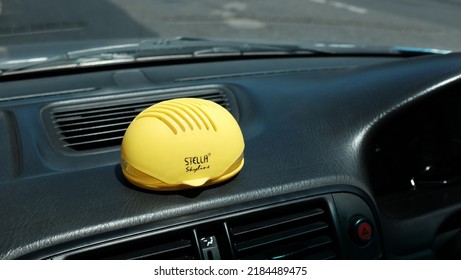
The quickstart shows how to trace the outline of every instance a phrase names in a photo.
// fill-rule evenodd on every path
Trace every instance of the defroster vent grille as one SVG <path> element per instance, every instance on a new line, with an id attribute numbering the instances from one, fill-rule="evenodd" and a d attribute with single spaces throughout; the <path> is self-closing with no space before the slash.
<path id="1" fill-rule="evenodd" d="M 96 99 L 84 99 L 71 102 L 61 103 L 55 103 L 49 106 L 44 111 L 44 115 L 45 125 L 48 129 L 51 141 L 54 147 L 69 152 L 78 152 L 105 148 L 116 147 L 120 145 L 127 127 L 136 116 L 144 109 L 159 102 L 175 98 L 194 97 L 213 101 L 227 109 L 237 118 L 237 111 L 235 107 L 235 102 L 229 91 L 223 88 L 208 88 L 206 89 L 181 91 L 175 92 L 160 92 L 156 91 L 126 94 Z"/>

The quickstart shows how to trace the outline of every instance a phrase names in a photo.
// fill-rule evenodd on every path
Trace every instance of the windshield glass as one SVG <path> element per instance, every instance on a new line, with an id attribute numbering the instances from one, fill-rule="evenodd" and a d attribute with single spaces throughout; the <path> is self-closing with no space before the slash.
<path id="1" fill-rule="evenodd" d="M 385 1 L 357 0 L 287 0 L 283 1 L 269 0 L 236 1 L 216 0 L 189 1 L 183 0 L 80 0 L 76 1 L 62 0 L 0 0 L 0 59 L 19 57 L 36 57 L 47 56 L 68 51 L 84 49 L 89 47 L 123 43 L 155 38 L 192 37 L 232 41 L 233 40 L 272 43 L 321 44 L 341 44 L 348 47 L 353 45 L 394 46 L 406 46 L 430 49 L 457 50 L 461 49 L 461 19 L 460 14 L 461 0 L 389 0 Z"/>

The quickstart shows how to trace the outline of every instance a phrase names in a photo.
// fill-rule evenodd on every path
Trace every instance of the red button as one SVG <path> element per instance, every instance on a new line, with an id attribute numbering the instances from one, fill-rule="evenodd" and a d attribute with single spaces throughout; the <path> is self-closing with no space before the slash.
<path id="1" fill-rule="evenodd" d="M 359 223 L 357 227 L 357 232 L 356 232 L 359 239 L 365 242 L 366 242 L 372 239 L 373 230 L 371 226 L 368 222 L 364 221 L 363 221 Z"/>
<path id="2" fill-rule="evenodd" d="M 374 232 L 373 231 L 373 227 L 371 223 L 364 217 L 360 216 L 356 216 L 356 217 L 352 219 L 351 224 L 350 230 L 350 234 L 353 240 L 360 246 L 364 246 L 368 244 L 368 243 L 372 241 Z"/>

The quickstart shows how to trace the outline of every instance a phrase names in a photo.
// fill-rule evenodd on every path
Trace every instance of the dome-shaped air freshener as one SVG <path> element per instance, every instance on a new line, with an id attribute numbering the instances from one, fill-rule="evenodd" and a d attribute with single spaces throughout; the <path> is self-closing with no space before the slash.
<path id="1" fill-rule="evenodd" d="M 142 111 L 132 122 L 125 133 L 121 148 L 121 162 L 123 173 L 130 182 L 142 188 L 165 191 L 184 189 L 209 185 L 224 181 L 236 175 L 241 169 L 244 163 L 243 153 L 244 149 L 244 140 L 239 126 L 235 119 L 226 109 L 211 101 L 194 98 L 181 98 L 158 103 Z"/>

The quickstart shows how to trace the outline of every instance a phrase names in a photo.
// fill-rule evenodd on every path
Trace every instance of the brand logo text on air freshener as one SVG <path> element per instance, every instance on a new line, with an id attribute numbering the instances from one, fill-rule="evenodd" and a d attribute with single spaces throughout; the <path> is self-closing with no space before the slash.
<path id="1" fill-rule="evenodd" d="M 209 159 L 211 157 L 211 153 L 208 153 L 208 154 L 200 156 L 196 156 L 186 157 L 184 159 L 186 171 L 187 172 L 195 173 L 199 171 L 208 169 L 210 168 Z"/>

